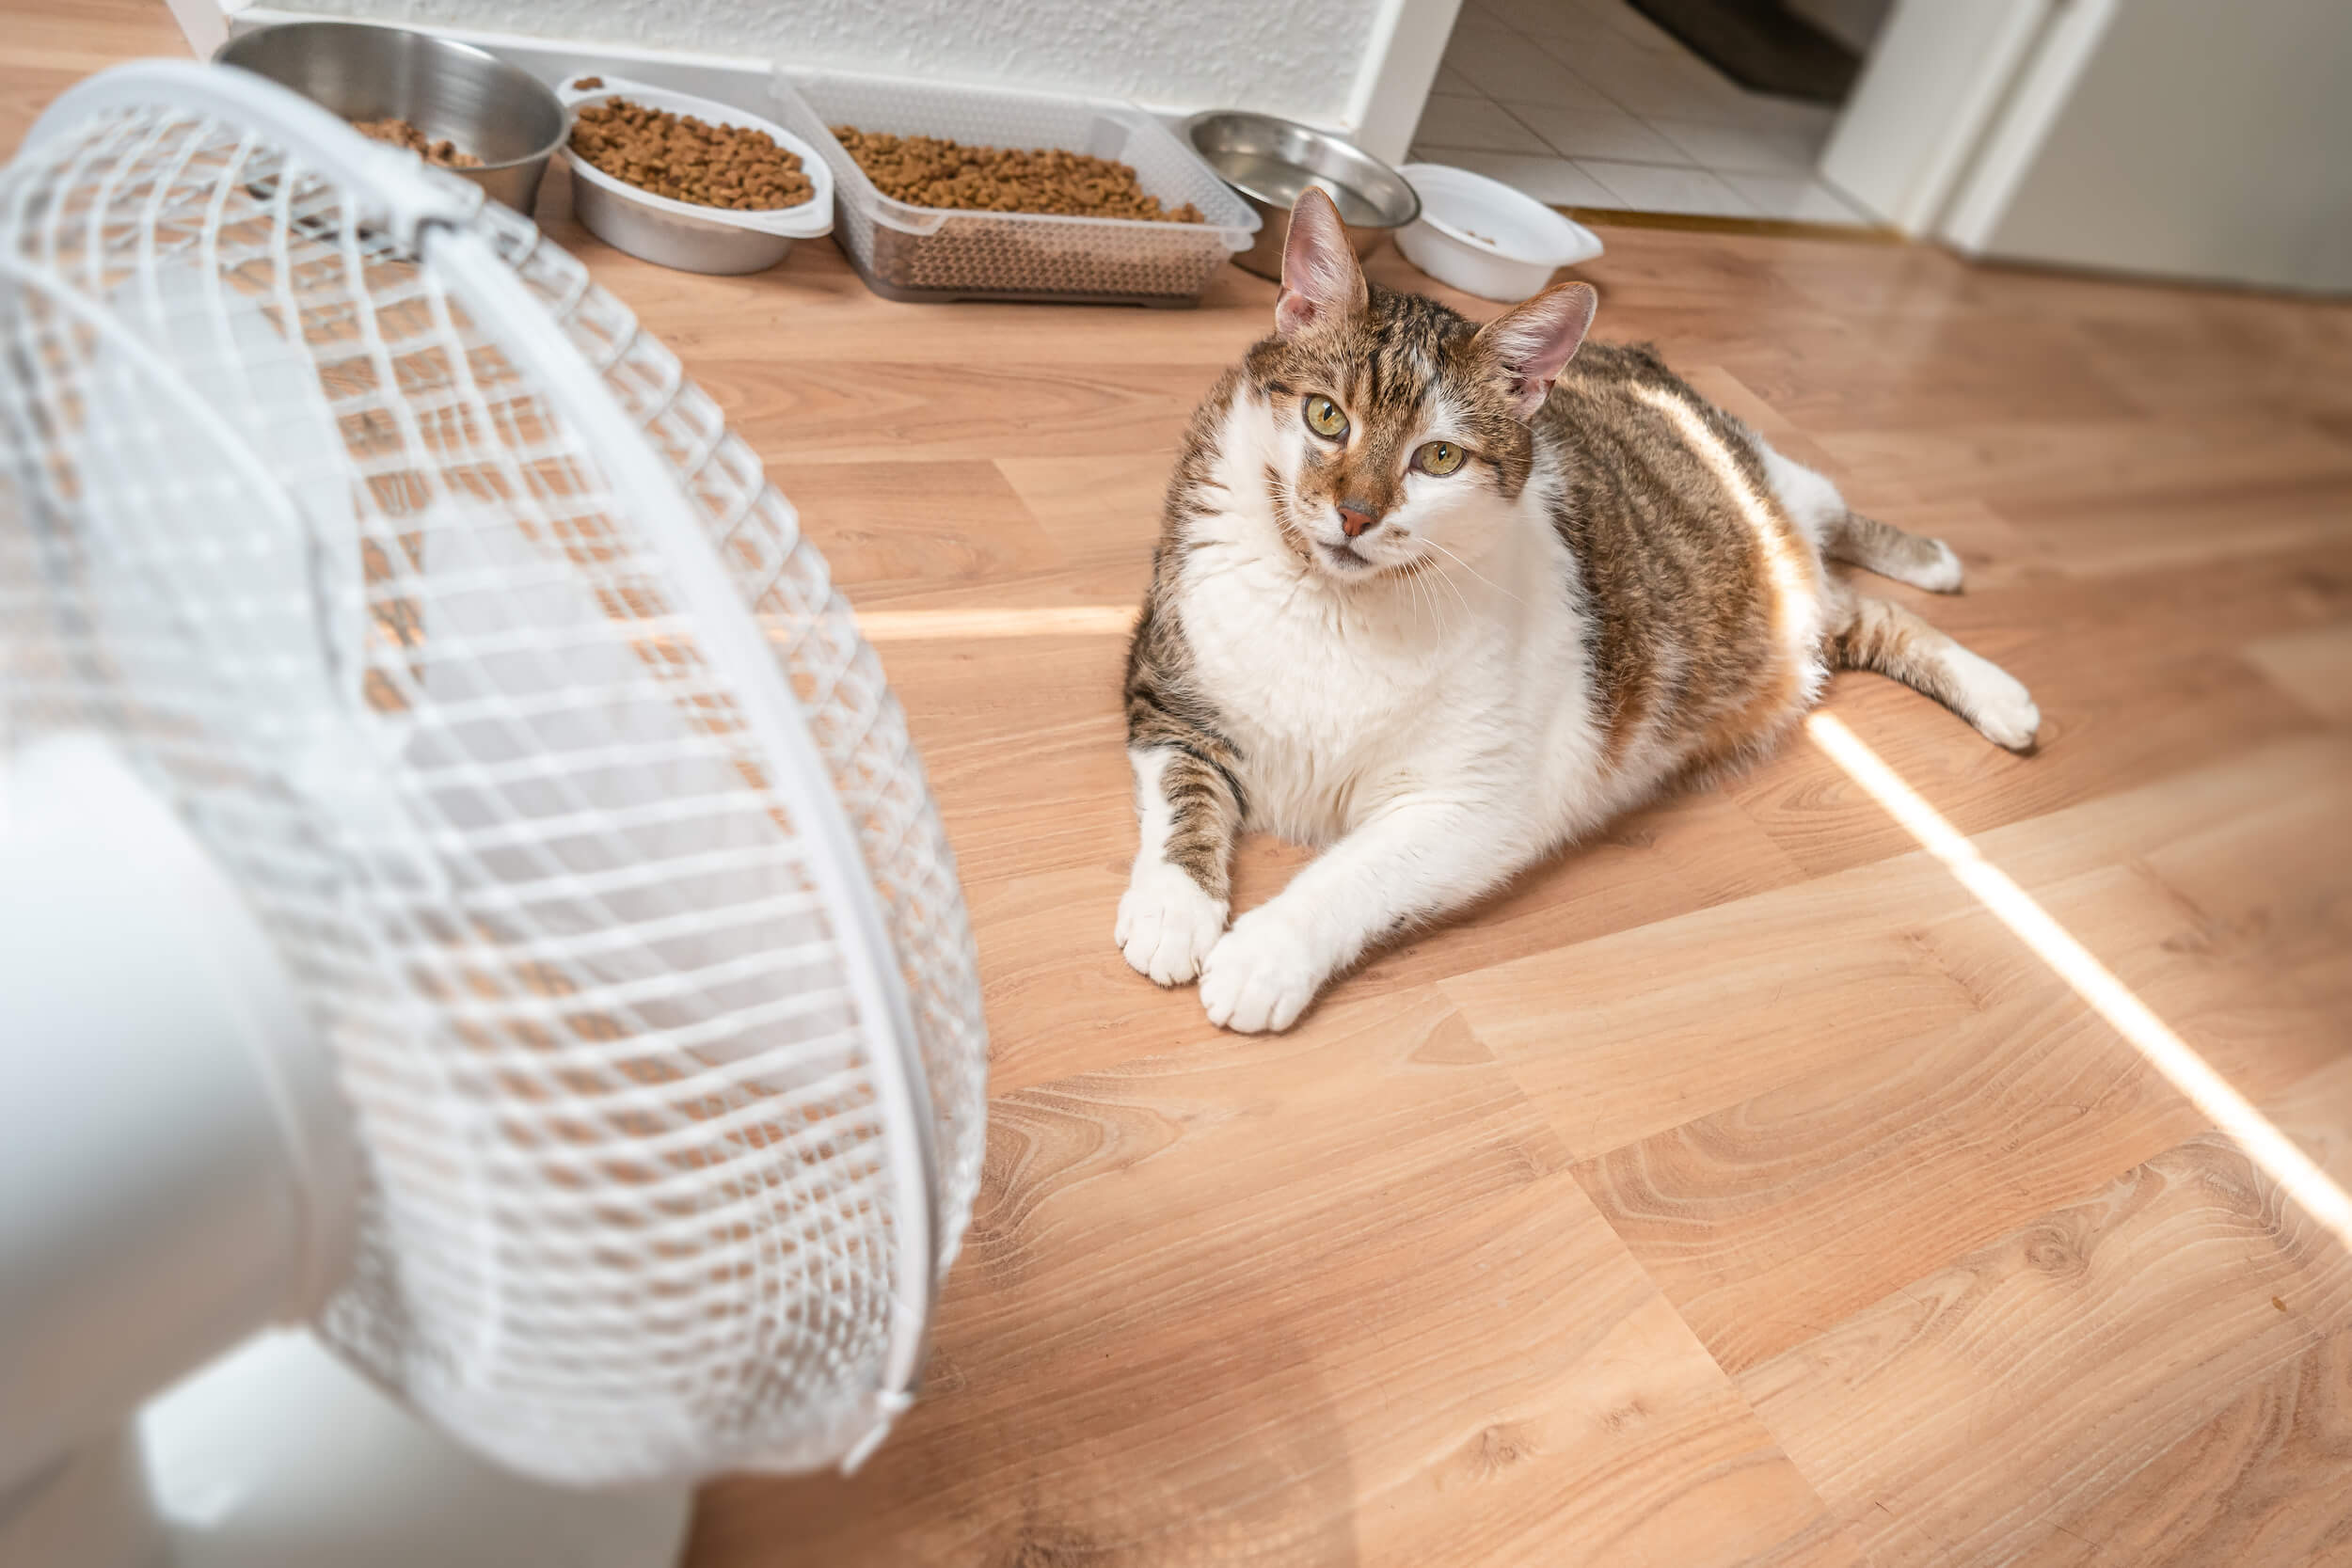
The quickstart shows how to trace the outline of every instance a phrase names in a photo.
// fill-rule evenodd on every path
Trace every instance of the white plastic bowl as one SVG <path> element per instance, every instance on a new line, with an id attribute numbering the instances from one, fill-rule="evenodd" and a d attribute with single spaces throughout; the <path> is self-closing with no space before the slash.
<path id="1" fill-rule="evenodd" d="M 792 207 L 762 211 L 723 209 L 664 198 L 605 173 L 565 147 L 563 154 L 571 171 L 573 212 L 589 230 L 614 247 L 660 265 L 705 274 L 743 274 L 765 270 L 782 261 L 795 240 L 830 234 L 834 214 L 832 173 L 825 160 L 805 141 L 768 120 L 717 102 L 607 75 L 567 78 L 557 89 L 567 109 L 616 98 L 719 125 L 760 130 L 799 158 L 815 189 L 810 200 Z M 596 79 L 597 87 L 582 90 L 577 82 Z"/>
<path id="2" fill-rule="evenodd" d="M 1422 198 L 1422 215 L 1397 236 L 1399 248 L 1414 265 L 1443 283 L 1484 298 L 1515 303 L 1541 291 L 1557 269 L 1602 255 L 1603 244 L 1589 230 L 1506 184 L 1455 166 L 1410 163 L 1399 169 Z"/>

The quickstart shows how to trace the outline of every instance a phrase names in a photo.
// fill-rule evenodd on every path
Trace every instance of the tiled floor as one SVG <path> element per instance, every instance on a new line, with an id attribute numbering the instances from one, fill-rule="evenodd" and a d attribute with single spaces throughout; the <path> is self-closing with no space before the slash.
<path id="1" fill-rule="evenodd" d="M 1471 167 L 1552 204 L 1854 225 L 1871 219 L 1813 173 L 1836 112 L 1824 106 L 1748 92 L 1736 86 L 1621 0 L 1466 0 L 1414 141 L 1413 159 Z"/>

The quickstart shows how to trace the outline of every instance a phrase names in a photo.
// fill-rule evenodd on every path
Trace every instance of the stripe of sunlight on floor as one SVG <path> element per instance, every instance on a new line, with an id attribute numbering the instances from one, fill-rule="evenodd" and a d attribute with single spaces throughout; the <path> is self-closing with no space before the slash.
<path id="1" fill-rule="evenodd" d="M 1137 612 L 1136 607 L 1093 605 L 1016 610 L 945 610 L 861 611 L 855 616 L 862 634 L 871 642 L 908 641 L 964 638 L 995 639 L 1035 636 L 1125 635 L 1133 630 Z"/>
<path id="2" fill-rule="evenodd" d="M 1839 720 L 1817 710 L 1805 720 L 1806 735 L 2013 934 L 2341 1243 L 2352 1248 L 2352 1198 L 2284 1133 L 2235 1089 L 2018 884 L 1989 861 Z M 1789 613 L 1790 601 L 1807 588 L 1780 522 L 1757 496 L 1720 437 L 1681 399 L 1646 388 L 1638 394 L 1675 423 L 1687 443 L 1713 470 L 1755 534 L 1778 598 L 1783 632 L 1801 630 L 1802 619 Z"/>
<path id="3" fill-rule="evenodd" d="M 1817 710 L 1804 722 L 1811 742 L 1865 791 L 1964 888 L 2292 1196 L 2296 1202 L 2347 1247 L 2352 1247 L 2352 1199 L 2297 1145 L 2250 1103 L 2012 879 L 1990 862 L 1842 721 Z"/>

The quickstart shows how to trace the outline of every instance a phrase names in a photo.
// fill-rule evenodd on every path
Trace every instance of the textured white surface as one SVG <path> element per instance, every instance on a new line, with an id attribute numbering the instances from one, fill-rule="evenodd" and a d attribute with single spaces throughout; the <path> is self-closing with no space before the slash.
<path id="1" fill-rule="evenodd" d="M 2215 9 L 2185 0 L 2114 0 L 2106 27 L 2085 35 L 2073 71 L 2035 68 L 2053 90 L 2039 123 L 2022 108 L 2010 111 L 2000 135 L 2017 150 L 2008 178 L 1987 177 L 1999 148 L 1982 157 L 1949 233 L 1991 256 L 2255 285 L 2342 292 L 2352 289 L 2352 172 L 2342 153 L 2352 141 L 2352 10 L 2340 0 L 2271 0 L 2265 6 Z"/>
<path id="2" fill-rule="evenodd" d="M 1345 123 L 1352 90 L 1375 34 L 1377 0 L 1296 0 L 1276 7 L 1250 0 L 1010 0 L 992 5 L 967 0 L 307 0 L 304 9 L 399 24 L 501 31 L 583 43 L 616 43 L 770 58 L 793 69 L 829 68 L 1121 97 L 1154 106 L 1252 108 L 1334 126 Z"/>

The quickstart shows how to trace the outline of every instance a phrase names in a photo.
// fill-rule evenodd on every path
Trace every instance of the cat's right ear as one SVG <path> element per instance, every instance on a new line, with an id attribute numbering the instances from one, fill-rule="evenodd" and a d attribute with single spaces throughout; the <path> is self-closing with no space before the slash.
<path id="1" fill-rule="evenodd" d="M 1288 338 L 1312 325 L 1338 320 L 1363 310 L 1369 302 L 1366 282 L 1331 198 L 1318 188 L 1309 187 L 1295 201 L 1290 217 L 1276 309 L 1277 333 Z"/>

